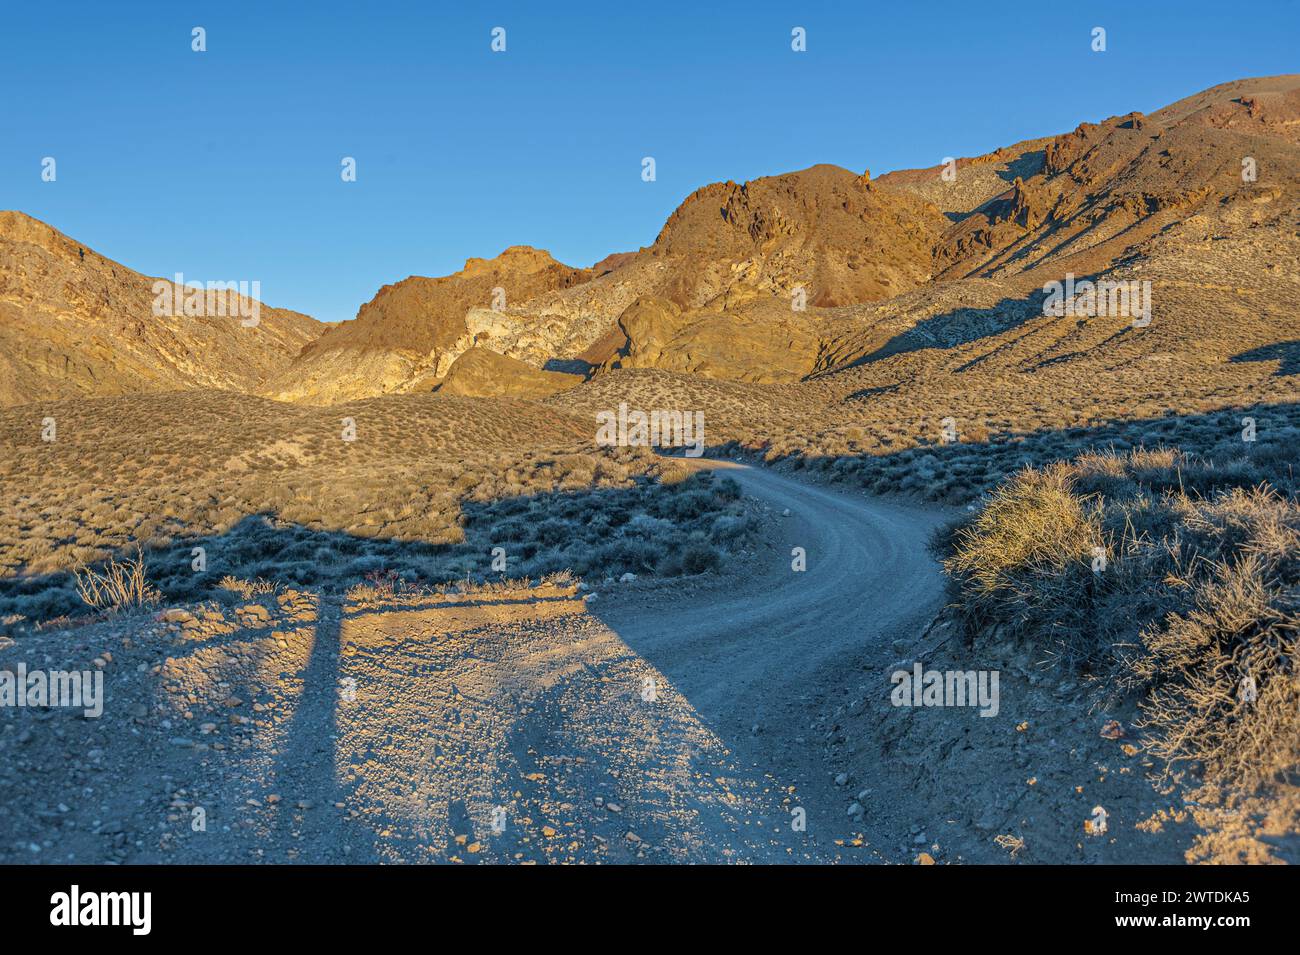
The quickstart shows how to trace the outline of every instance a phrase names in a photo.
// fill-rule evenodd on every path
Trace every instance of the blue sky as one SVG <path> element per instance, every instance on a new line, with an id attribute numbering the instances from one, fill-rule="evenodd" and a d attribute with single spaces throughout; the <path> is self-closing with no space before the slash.
<path id="1" fill-rule="evenodd" d="M 874 173 L 935 163 L 1137 109 L 1146 112 L 1221 81 L 1300 70 L 1300 2 L 951 3 L 677 3 L 420 3 L 128 2 L 6 4 L 0 43 L 0 208 L 19 208 L 140 272 L 199 280 L 259 280 L 265 301 L 332 321 L 348 319 L 383 285 L 413 274 L 441 275 L 514 244 L 535 244 L 574 266 L 651 243 L 668 214 L 694 189 L 711 181 L 749 179 L 827 162 Z M 1107 28 L 1107 52 L 1089 49 L 1094 25 Z M 807 53 L 789 48 L 794 26 L 807 29 Z M 491 29 L 506 28 L 506 53 L 491 52 Z M 190 50 L 195 25 L 207 30 L 207 53 Z M 357 159 L 357 182 L 339 178 L 344 156 Z M 57 181 L 41 182 L 41 159 L 57 160 Z M 643 156 L 656 159 L 657 181 L 641 181 Z"/>

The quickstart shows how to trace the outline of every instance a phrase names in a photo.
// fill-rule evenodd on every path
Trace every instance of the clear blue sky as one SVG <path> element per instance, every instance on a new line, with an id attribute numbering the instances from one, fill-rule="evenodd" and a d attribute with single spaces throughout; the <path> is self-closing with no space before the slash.
<path id="1" fill-rule="evenodd" d="M 412 274 L 441 275 L 514 244 L 536 244 L 574 266 L 651 242 L 670 211 L 696 187 L 712 181 L 749 179 L 827 162 L 874 173 L 935 163 L 1137 109 L 1146 112 L 1224 80 L 1300 70 L 1300 2 L 942 3 L 691 2 L 513 3 L 259 2 L 128 2 L 5 3 L 0 37 L 0 207 L 24 210 L 138 271 L 200 280 L 260 280 L 265 301 L 334 321 L 350 318 L 380 286 Z M 357 158 L 358 182 L 340 181 L 342 157 Z M 1089 49 L 1094 25 L 1108 29 L 1107 53 Z M 790 51 L 793 26 L 807 28 L 808 52 Z M 207 28 L 207 53 L 191 52 L 193 26 Z M 490 30 L 506 27 L 507 52 L 492 54 Z M 40 162 L 56 157 L 58 181 L 41 182 Z M 641 181 L 641 158 L 657 160 L 657 182 Z"/>

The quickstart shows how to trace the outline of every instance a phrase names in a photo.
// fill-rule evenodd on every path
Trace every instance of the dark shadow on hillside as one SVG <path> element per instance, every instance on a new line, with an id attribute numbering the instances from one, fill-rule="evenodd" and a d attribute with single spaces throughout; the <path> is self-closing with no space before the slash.
<path id="1" fill-rule="evenodd" d="M 1280 365 L 1273 375 L 1279 377 L 1300 374 L 1300 341 L 1287 341 L 1267 345 L 1234 355 L 1230 360 L 1234 362 L 1253 362 L 1278 361 Z"/>
<path id="2" fill-rule="evenodd" d="M 546 371 L 558 372 L 581 376 L 585 379 L 593 373 L 597 366 L 585 360 L 576 358 L 572 359 L 548 358 L 541 368 Z"/>
<path id="3" fill-rule="evenodd" d="M 851 393 L 845 397 L 845 401 L 863 401 L 884 394 L 888 394 L 897 391 L 901 386 L 896 383 L 888 385 L 860 389 Z"/>
<path id="4" fill-rule="evenodd" d="M 1009 183 L 1013 183 L 1017 178 L 1027 180 L 1041 171 L 1045 163 L 1045 149 L 1028 152 L 1007 165 L 1007 169 L 998 171 L 998 177 Z"/>
<path id="5" fill-rule="evenodd" d="M 1267 483 L 1283 494 L 1295 495 L 1300 489 L 1300 402 L 1243 405 L 1204 413 L 1129 420 L 1115 419 L 1096 426 L 986 434 L 982 422 L 956 418 L 958 437 L 952 444 L 930 439 L 911 447 L 879 454 L 820 455 L 800 454 L 770 457 L 768 463 L 881 495 L 901 495 L 942 504 L 964 504 L 975 500 L 1020 469 L 1069 459 L 1090 451 L 1173 448 L 1221 462 L 1238 461 L 1240 466 L 1220 471 L 1220 477 L 1243 490 Z M 731 441 L 707 453 L 728 455 L 762 452 Z M 1211 492 L 1214 488 L 1184 487 L 1189 491 Z"/>
<path id="6" fill-rule="evenodd" d="M 928 349 L 949 349 L 985 338 L 993 337 L 1023 325 L 1027 321 L 1041 315 L 1044 296 L 1042 292 L 1034 292 L 1021 299 L 1004 298 L 994 305 L 987 307 L 959 307 L 923 320 L 895 336 L 875 351 L 812 377 L 820 377 L 881 360 L 895 355 Z"/>
<path id="7" fill-rule="evenodd" d="M 1045 163 L 1045 149 L 1027 153 L 1008 164 L 1006 170 L 996 170 L 997 176 L 1010 185 L 1018 178 L 1027 180 L 1041 171 Z M 1005 193 L 999 193 L 973 209 L 963 212 L 948 212 L 944 215 L 954 224 L 978 214 L 988 215 L 1005 201 Z M 959 167 L 958 176 L 962 175 Z"/>

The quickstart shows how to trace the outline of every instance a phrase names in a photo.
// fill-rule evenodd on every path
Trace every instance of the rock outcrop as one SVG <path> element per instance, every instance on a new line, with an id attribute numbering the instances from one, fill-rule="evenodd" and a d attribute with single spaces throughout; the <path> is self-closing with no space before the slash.
<path id="1" fill-rule="evenodd" d="M 1147 115 L 1132 112 L 929 169 L 873 175 L 828 165 L 748 181 L 713 183 L 695 191 L 670 215 L 651 246 L 608 256 L 590 268 L 570 268 L 539 249 L 515 245 L 493 259 L 470 258 L 460 272 L 440 278 L 411 277 L 381 289 L 353 320 L 323 329 L 306 317 L 270 309 L 254 334 L 228 321 L 154 321 L 148 312 L 150 280 L 109 262 L 42 225 L 10 213 L 0 225 L 0 400 L 9 403 L 46 396 L 201 386 L 248 390 L 276 399 L 326 404 L 393 393 L 548 394 L 568 381 L 553 374 L 600 375 L 615 370 L 655 369 L 748 383 L 788 382 L 890 349 L 877 304 L 908 301 L 917 290 L 942 288 L 957 325 L 999 326 L 985 303 L 960 301 L 957 293 L 991 281 L 1014 303 L 1067 273 L 1094 277 L 1130 266 L 1158 247 L 1256 229 L 1252 240 L 1294 232 L 1300 116 L 1300 76 L 1280 76 L 1225 83 Z M 909 313 L 888 319 L 891 338 L 933 317 Z"/>
<path id="2" fill-rule="evenodd" d="M 794 381 L 813 371 L 822 344 L 814 319 L 793 310 L 788 302 L 766 299 L 731 308 L 684 311 L 668 300 L 648 296 L 638 300 L 621 315 L 617 326 L 623 337 L 614 354 L 603 363 L 602 370 L 648 368 L 690 373 L 713 379 L 762 383 Z"/>
<path id="3" fill-rule="evenodd" d="M 555 394 L 580 384 L 583 380 L 582 376 L 538 369 L 526 363 L 496 353 L 484 347 L 475 346 L 462 353 L 452 364 L 437 389 L 439 394 L 479 397 L 504 397 L 537 398 Z"/>
<path id="4" fill-rule="evenodd" d="M 326 403 L 396 392 L 427 389 L 448 373 L 454 361 L 480 338 L 491 339 L 491 329 L 480 326 L 477 335 L 469 326 L 467 315 L 507 311 L 513 304 L 535 298 L 538 294 L 583 283 L 592 276 L 591 270 L 570 268 L 556 261 L 546 251 L 515 245 L 493 259 L 470 258 L 460 272 L 440 278 L 412 277 L 385 287 L 360 309 L 357 318 L 330 328 L 302 352 L 288 368 L 264 387 L 263 394 L 279 399 Z"/>

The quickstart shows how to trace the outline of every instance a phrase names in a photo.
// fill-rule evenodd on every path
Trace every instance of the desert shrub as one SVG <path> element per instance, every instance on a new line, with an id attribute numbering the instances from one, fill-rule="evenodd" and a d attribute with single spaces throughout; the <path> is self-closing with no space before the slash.
<path id="1" fill-rule="evenodd" d="M 381 556 L 373 554 L 365 554 L 352 559 L 349 563 L 345 572 L 350 576 L 364 578 L 371 574 L 384 570 L 386 563 L 385 559 Z"/>
<path id="2" fill-rule="evenodd" d="M 535 538 L 543 547 L 555 547 L 571 540 L 574 535 L 574 528 L 569 523 L 559 519 L 547 519 L 538 524 L 535 529 Z"/>
<path id="3" fill-rule="evenodd" d="M 739 483 L 733 478 L 729 476 L 723 476 L 712 481 L 714 492 L 719 500 L 723 502 L 731 502 L 740 499 L 742 492 Z"/>
<path id="4" fill-rule="evenodd" d="M 1040 470 L 1028 468 L 994 493 L 974 521 L 956 533 L 956 549 L 944 564 L 949 574 L 958 581 L 962 596 L 960 608 L 969 628 L 977 629 L 990 620 L 1007 624 L 1019 632 L 1064 606 L 1076 603 L 1087 594 L 1094 547 L 1103 546 L 1097 506 L 1076 495 L 1070 485 L 1069 469 L 1059 464 Z"/>
<path id="5" fill-rule="evenodd" d="M 1108 450 L 1083 455 L 1076 459 L 1071 470 L 1072 485 L 1079 493 L 1099 495 L 1111 501 L 1133 493 L 1138 489 L 1130 475 L 1126 456 Z"/>
<path id="6" fill-rule="evenodd" d="M 691 520 L 700 516 L 712 507 L 712 494 L 706 489 L 695 487 L 688 490 L 681 490 L 674 495 L 666 508 L 670 516 L 677 520 Z"/>
<path id="7" fill-rule="evenodd" d="M 616 505 L 610 507 L 604 511 L 604 515 L 609 526 L 614 528 L 622 526 L 632 517 L 632 513 L 627 507 Z"/>
<path id="8" fill-rule="evenodd" d="M 29 594 L 13 594 L 4 602 L 9 610 L 33 621 L 40 621 L 72 614 L 84 605 L 78 593 L 73 580 L 69 579 L 67 583 L 55 582 Z"/>
<path id="9" fill-rule="evenodd" d="M 720 555 L 715 548 L 706 543 L 700 542 L 687 544 L 681 553 L 681 563 L 684 573 L 692 575 L 701 574 L 717 569 L 721 563 Z"/>
<path id="10" fill-rule="evenodd" d="M 117 612 L 147 608 L 156 604 L 161 596 L 149 581 L 142 553 L 137 549 L 134 556 L 120 560 L 111 557 L 101 571 L 88 567 L 84 567 L 76 571 L 77 591 L 83 602 L 97 611 L 106 612 Z"/>
<path id="11" fill-rule="evenodd" d="M 599 547 L 595 555 L 593 566 L 602 570 L 607 575 L 616 577 L 626 572 L 641 574 L 653 572 L 665 553 L 665 544 L 627 538 L 620 538 Z"/>
<path id="12" fill-rule="evenodd" d="M 655 572 L 661 576 L 668 577 L 680 576 L 685 572 L 682 557 L 682 550 L 678 548 L 669 548 L 660 558 L 655 567 Z"/>
<path id="13" fill-rule="evenodd" d="M 1173 765 L 1188 760 L 1202 763 L 1213 781 L 1248 786 L 1264 782 L 1300 764 L 1300 691 L 1294 670 L 1300 629 L 1300 604 L 1295 595 L 1299 521 L 1293 507 L 1290 552 L 1286 556 L 1267 552 L 1251 540 L 1190 571 L 1189 607 L 1147 627 L 1142 634 L 1142 652 L 1133 662 L 1132 680 L 1149 690 L 1144 704 L 1145 724 L 1157 731 L 1150 750 Z M 1263 524 L 1271 523 L 1277 502 L 1257 499 L 1249 503 Z"/>
<path id="14" fill-rule="evenodd" d="M 752 520 L 747 516 L 724 514 L 713 521 L 709 534 L 712 540 L 721 543 L 740 542 L 754 530 Z"/>
<path id="15" fill-rule="evenodd" d="M 623 526 L 623 533 L 627 535 L 650 540 L 663 540 L 669 538 L 677 528 L 672 521 L 642 513 L 635 515 Z"/>

